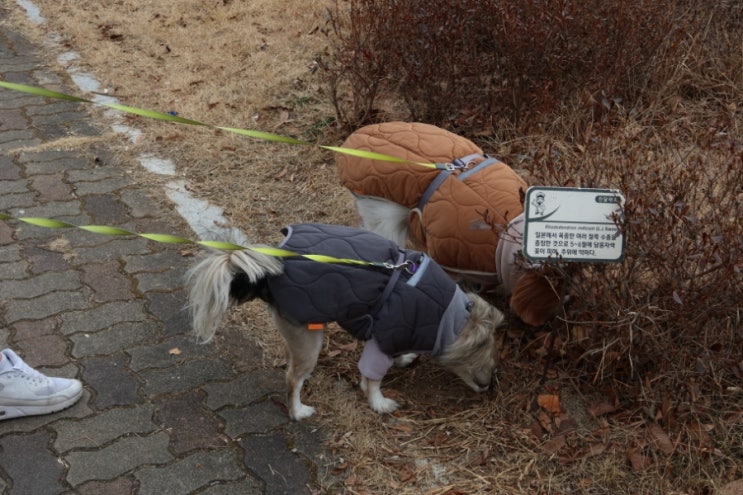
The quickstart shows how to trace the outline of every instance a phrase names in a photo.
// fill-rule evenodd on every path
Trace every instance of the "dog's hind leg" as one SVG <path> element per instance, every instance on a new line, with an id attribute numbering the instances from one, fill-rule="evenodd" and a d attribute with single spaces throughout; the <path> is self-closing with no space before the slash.
<path id="1" fill-rule="evenodd" d="M 288 358 L 286 375 L 287 395 L 287 406 L 291 419 L 297 421 L 308 418 L 315 413 L 315 408 L 301 403 L 301 393 L 304 382 L 310 376 L 316 365 L 322 347 L 324 331 L 320 330 L 309 330 L 303 326 L 295 325 L 280 316 L 275 309 L 271 308 L 272 315 L 276 324 L 286 343 Z"/>

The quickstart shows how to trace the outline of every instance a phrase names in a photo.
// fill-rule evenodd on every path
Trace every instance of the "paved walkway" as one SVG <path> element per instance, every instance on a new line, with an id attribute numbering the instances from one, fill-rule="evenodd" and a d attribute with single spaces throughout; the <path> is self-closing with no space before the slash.
<path id="1" fill-rule="evenodd" d="M 161 245 L 138 238 L 116 238 L 88 233 L 78 229 L 56 230 L 0 221 L 0 347 L 12 347 L 31 365 L 52 375 L 80 378 L 85 384 L 85 395 L 74 407 L 56 414 L 0 422 L 0 493 L 44 495 L 62 493 L 91 494 L 313 494 L 330 465 L 323 452 L 323 435 L 308 423 L 290 423 L 283 408 L 283 370 L 256 370 L 245 363 L 260 363 L 261 351 L 242 342 L 239 349 L 196 344 L 190 336 L 184 307 L 183 272 L 190 259 L 181 256 L 179 247 Z M 193 237 L 172 211 L 166 211 L 128 177 L 105 147 L 91 146 L 81 152 L 60 150 L 20 151 L 68 136 L 95 136 L 99 133 L 83 107 L 70 102 L 50 101 L 0 88 L 0 211 L 15 216 L 51 217 L 77 224 L 107 224 L 141 232 L 164 232 Z M 64 90 L 71 87 L 65 74 L 50 69 L 38 55 L 42 51 L 0 24 L 0 76 L 3 80 Z"/>

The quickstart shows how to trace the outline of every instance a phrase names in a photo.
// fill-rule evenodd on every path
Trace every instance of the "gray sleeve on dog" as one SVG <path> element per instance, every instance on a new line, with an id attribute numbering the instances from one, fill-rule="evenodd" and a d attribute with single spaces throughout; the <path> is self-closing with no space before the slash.
<path id="1" fill-rule="evenodd" d="M 375 339 L 370 339 L 365 342 L 361 357 L 358 363 L 358 367 L 362 375 L 367 378 L 373 380 L 381 381 L 389 369 L 393 364 L 394 361 L 392 357 L 382 352 L 379 348 Z"/>

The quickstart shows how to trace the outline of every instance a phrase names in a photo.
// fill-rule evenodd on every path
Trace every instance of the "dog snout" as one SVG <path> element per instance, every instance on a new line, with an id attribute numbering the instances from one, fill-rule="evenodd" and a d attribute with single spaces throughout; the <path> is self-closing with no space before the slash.
<path id="1" fill-rule="evenodd" d="M 489 390 L 490 389 L 492 385 L 492 381 L 491 379 L 485 380 L 477 379 L 477 377 L 474 381 L 474 384 L 478 387 L 480 392 Z"/>

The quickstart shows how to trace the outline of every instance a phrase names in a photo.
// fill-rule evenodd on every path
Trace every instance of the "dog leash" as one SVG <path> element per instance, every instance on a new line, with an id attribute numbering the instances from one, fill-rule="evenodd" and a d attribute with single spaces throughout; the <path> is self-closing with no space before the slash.
<path id="1" fill-rule="evenodd" d="M 329 255 L 313 254 L 301 254 L 280 248 L 259 245 L 243 246 L 236 244 L 222 241 L 192 240 L 182 237 L 168 234 L 146 233 L 139 233 L 115 227 L 100 225 L 76 225 L 53 219 L 37 217 L 13 217 L 0 212 L 0 220 L 6 221 L 16 221 L 39 227 L 55 229 L 67 229 L 74 228 L 97 234 L 113 236 L 135 236 L 156 242 L 166 244 L 197 245 L 225 251 L 248 250 L 279 258 L 302 257 L 316 262 L 354 265 L 398 272 L 403 270 L 412 275 L 417 269 L 417 265 L 410 260 L 398 260 L 394 262 L 386 261 L 382 262 L 368 261 L 349 258 L 337 258 Z"/>
<path id="2" fill-rule="evenodd" d="M 319 145 L 298 139 L 277 134 L 253 130 L 232 127 L 220 126 L 178 116 L 175 111 L 166 113 L 119 104 L 105 99 L 116 100 L 111 96 L 105 96 L 97 100 L 92 100 L 46 89 L 39 87 L 9 82 L 0 80 L 0 87 L 37 96 L 82 103 L 98 105 L 157 120 L 211 128 L 246 136 L 266 141 L 297 145 L 316 146 L 323 149 L 343 154 L 375 160 L 397 163 L 408 163 L 426 167 L 440 169 L 452 166 L 452 164 L 441 164 L 413 161 L 375 152 L 335 146 Z"/>

